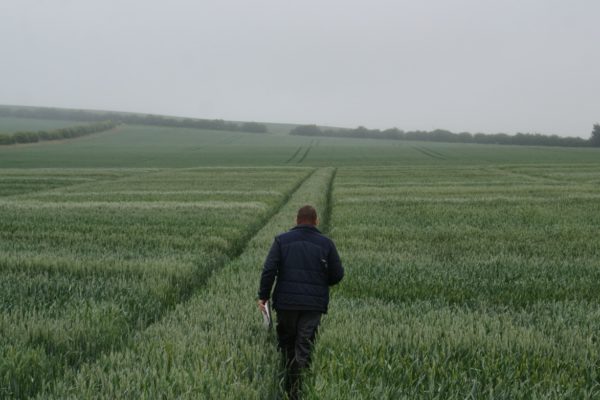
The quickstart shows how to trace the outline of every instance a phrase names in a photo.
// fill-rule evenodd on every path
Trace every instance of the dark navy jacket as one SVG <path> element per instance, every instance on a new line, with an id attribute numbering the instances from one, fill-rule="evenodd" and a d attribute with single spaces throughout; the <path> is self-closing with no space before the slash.
<path id="1" fill-rule="evenodd" d="M 260 299 L 269 299 L 272 286 L 277 276 L 277 281 L 273 294 L 273 307 L 277 310 L 294 310 L 327 312 L 329 300 L 329 286 L 336 284 L 343 278 L 344 272 L 337 250 L 332 240 L 321 234 L 315 226 L 302 224 L 296 226 L 287 232 L 276 236 L 265 262 L 261 276 L 260 287 L 258 295 Z"/>

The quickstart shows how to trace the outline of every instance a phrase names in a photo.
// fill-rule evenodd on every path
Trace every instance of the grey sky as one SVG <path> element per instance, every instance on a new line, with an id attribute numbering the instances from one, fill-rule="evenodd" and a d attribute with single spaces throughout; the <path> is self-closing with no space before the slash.
<path id="1" fill-rule="evenodd" d="M 600 122 L 600 0 L 389 0 L 187 0 L 37 0 L 1 0 L 0 5 L 0 103 L 134 111 L 223 119 L 308 123 L 354 127 L 360 125 L 375 128 L 427 129 L 444 128 L 455 131 L 488 132 L 531 132 L 588 137 L 594 122 Z"/>

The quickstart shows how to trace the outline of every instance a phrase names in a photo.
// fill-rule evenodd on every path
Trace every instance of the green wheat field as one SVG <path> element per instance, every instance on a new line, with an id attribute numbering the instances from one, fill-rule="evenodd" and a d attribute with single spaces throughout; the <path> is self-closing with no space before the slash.
<path id="1" fill-rule="evenodd" d="M 273 236 L 292 227 L 298 206 L 314 203 L 321 215 L 322 230 L 335 240 L 346 269 L 345 281 L 333 289 L 330 310 L 321 327 L 310 374 L 304 379 L 303 399 L 600 399 L 600 149 L 486 145 L 289 136 L 289 125 L 272 124 L 264 134 L 130 125 L 75 139 L 0 147 L 0 399 L 276 399 L 281 395 L 279 365 L 273 333 L 264 330 L 255 302 L 260 270 Z M 0 132 L 59 128 L 75 124 L 65 121 L 32 120 L 0 117 Z"/>

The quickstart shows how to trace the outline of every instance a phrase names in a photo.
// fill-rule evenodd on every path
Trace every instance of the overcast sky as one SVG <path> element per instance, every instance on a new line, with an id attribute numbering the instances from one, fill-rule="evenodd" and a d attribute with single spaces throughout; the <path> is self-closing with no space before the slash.
<path id="1" fill-rule="evenodd" d="M 396 127 L 407 130 L 444 128 L 459 132 L 531 132 L 588 137 L 595 122 L 600 122 L 600 0 L 361 0 L 36 0 L 0 0 L 0 104 L 16 104 L 133 111 L 207 118 L 305 123 L 353 127 L 363 125 L 372 128 Z"/>

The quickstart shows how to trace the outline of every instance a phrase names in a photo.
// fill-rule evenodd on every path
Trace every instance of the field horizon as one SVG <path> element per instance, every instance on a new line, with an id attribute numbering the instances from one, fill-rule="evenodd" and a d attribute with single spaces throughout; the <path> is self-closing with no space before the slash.
<path id="1" fill-rule="evenodd" d="M 235 132 L 224 130 L 201 129 L 127 124 L 122 124 L 111 130 L 71 139 L 4 146 L 0 146 L 0 168 L 14 167 L 23 168 L 42 167 L 46 168 L 151 167 L 171 168 L 218 165 L 242 166 L 271 165 L 341 166 L 348 165 L 467 165 L 569 163 L 596 163 L 600 153 L 598 148 L 586 148 L 430 142 L 422 141 L 298 136 L 289 135 L 289 129 L 296 125 L 267 123 L 268 133 Z M 61 128 L 81 124 L 80 120 L 71 122 L 67 120 L 9 117 L 0 117 L 0 132 Z"/>

